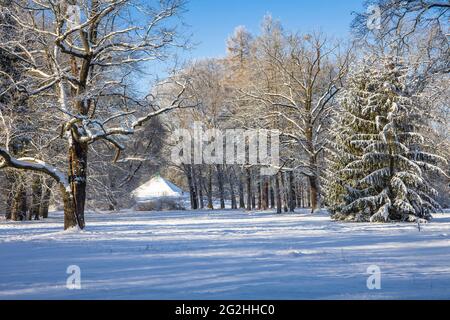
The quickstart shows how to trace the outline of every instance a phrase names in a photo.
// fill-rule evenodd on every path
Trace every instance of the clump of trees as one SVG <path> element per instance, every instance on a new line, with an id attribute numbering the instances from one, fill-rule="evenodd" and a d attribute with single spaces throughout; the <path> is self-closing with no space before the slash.
<path id="1" fill-rule="evenodd" d="M 116 210 L 124 206 L 131 187 L 157 170 L 188 189 L 192 209 L 226 208 L 227 202 L 235 209 L 294 212 L 296 208 L 310 208 L 312 213 L 325 206 L 336 220 L 377 221 L 429 219 L 439 205 L 448 205 L 449 150 L 448 115 L 450 50 L 445 25 L 449 18 L 448 3 L 439 1 L 369 1 L 380 15 L 379 27 L 368 29 L 367 19 L 374 19 L 370 14 L 358 14 L 353 23 L 355 42 L 334 41 L 322 33 L 302 33 L 285 30 L 281 23 L 268 16 L 263 19 L 260 35 L 251 34 L 240 25 L 227 40 L 227 56 L 188 63 L 163 81 L 157 82 L 145 97 L 136 93 L 134 79 L 147 62 L 168 59 L 171 48 L 183 46 L 178 36 L 178 14 L 185 8 L 182 0 L 145 1 L 111 0 L 79 0 L 55 2 L 48 0 L 1 0 L 0 5 L 0 80 L 0 200 L 7 219 L 36 219 L 47 216 L 51 197 L 63 206 L 66 228 L 85 226 L 84 211 L 88 201 L 102 200 L 106 209 Z M 208 163 L 172 163 L 170 155 L 174 144 L 170 135 L 182 127 L 195 135 L 194 123 L 201 123 L 202 130 L 256 129 L 280 133 L 279 165 L 253 164 L 247 157 L 243 164 L 227 164 L 225 160 Z M 273 175 L 260 174 L 262 169 L 270 169 Z"/>
<path id="2" fill-rule="evenodd" d="M 179 170 L 185 176 L 190 191 L 192 209 L 204 208 L 203 195 L 207 197 L 207 207 L 212 208 L 212 193 L 220 199 L 220 207 L 224 208 L 224 198 L 229 199 L 232 208 L 260 209 L 277 208 L 277 212 L 294 211 L 296 207 L 310 207 L 313 213 L 322 205 L 331 211 L 333 218 L 350 221 L 379 221 L 428 219 L 440 206 L 436 199 L 443 205 L 448 194 L 448 155 L 446 151 L 448 144 L 448 123 L 441 117 L 448 98 L 448 76 L 444 76 L 449 57 L 442 54 L 441 47 L 433 49 L 442 40 L 435 25 L 428 30 L 429 41 L 426 48 L 412 35 L 404 36 L 405 20 L 397 31 L 377 30 L 375 35 L 360 27 L 361 15 L 355 20 L 354 27 L 360 37 L 352 44 L 335 43 L 322 34 L 302 34 L 285 31 L 280 23 L 267 16 L 263 21 L 260 35 L 252 35 L 239 26 L 228 40 L 228 55 L 224 58 L 199 61 L 186 68 L 185 72 L 195 85 L 190 88 L 200 101 L 200 108 L 177 114 L 178 121 L 174 127 L 187 126 L 195 121 L 202 121 L 207 129 L 252 128 L 278 130 L 281 134 L 280 167 L 275 168 L 275 175 L 271 177 L 261 176 L 258 166 L 248 164 L 239 166 L 186 163 Z M 390 15 L 389 26 L 394 26 L 396 8 L 379 3 Z M 408 18 L 413 18 L 417 8 L 408 6 Z M 442 18 L 431 16 L 432 21 L 437 23 Z M 397 7 L 402 13 L 405 8 Z"/>
<path id="3" fill-rule="evenodd" d="M 217 164 L 204 164 L 184 163 L 180 168 L 186 175 L 191 195 L 192 209 L 204 208 L 203 195 L 207 198 L 207 207 L 211 208 L 213 190 L 211 180 L 215 180 L 221 208 L 225 208 L 225 196 L 230 200 L 232 208 L 260 209 L 277 208 L 277 212 L 292 211 L 297 207 L 311 207 L 313 211 L 319 209 L 321 200 L 320 179 L 323 169 L 323 157 L 326 134 L 329 127 L 331 110 L 335 104 L 335 97 L 341 89 L 351 56 L 349 49 L 330 42 L 321 34 L 303 35 L 286 32 L 279 23 L 268 16 L 263 22 L 262 34 L 256 37 L 250 34 L 242 27 L 238 27 L 228 41 L 228 56 L 223 59 L 212 59 L 195 63 L 186 68 L 185 76 L 191 79 L 190 94 L 198 98 L 199 106 L 192 110 L 174 113 L 171 117 L 171 122 L 175 129 L 179 127 L 189 128 L 191 124 L 197 121 L 203 124 L 204 129 L 217 129 L 221 130 L 243 128 L 259 129 L 280 132 L 282 148 L 280 155 L 282 160 L 273 177 L 260 175 L 260 170 L 265 164 L 224 165 L 224 158 Z M 179 121 L 173 122 L 175 116 Z"/>

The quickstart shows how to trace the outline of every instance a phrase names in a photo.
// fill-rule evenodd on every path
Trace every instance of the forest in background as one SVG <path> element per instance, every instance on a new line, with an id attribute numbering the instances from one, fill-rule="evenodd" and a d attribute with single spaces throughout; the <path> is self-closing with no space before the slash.
<path id="1" fill-rule="evenodd" d="M 65 228 L 76 226 L 83 228 L 85 208 L 117 210 L 131 206 L 130 191 L 157 172 L 189 190 L 192 209 L 213 208 L 213 200 L 218 198 L 222 209 L 228 201 L 233 209 L 291 211 L 298 207 L 316 209 L 327 208 L 335 219 L 358 221 L 429 220 L 432 213 L 449 206 L 449 164 L 450 150 L 449 123 L 449 4 L 445 1 L 369 1 L 377 10 L 357 15 L 352 26 L 354 39 L 334 39 L 321 32 L 304 33 L 283 28 L 282 23 L 268 16 L 264 17 L 259 35 L 251 34 L 243 27 L 237 27 L 227 41 L 227 56 L 185 63 L 164 80 L 158 81 L 145 98 L 138 95 L 139 71 L 145 64 L 172 60 L 172 49 L 187 46 L 177 28 L 185 3 L 178 0 L 166 0 L 153 3 L 121 0 L 66 1 L 34 0 L 2 0 L 0 30 L 2 41 L 0 45 L 0 209 L 7 219 L 20 220 L 46 218 L 50 202 L 65 211 Z M 280 131 L 280 165 L 274 176 L 260 176 L 260 167 L 253 165 L 172 163 L 170 155 L 173 146 L 172 133 L 180 128 L 192 129 L 193 122 L 201 122 L 204 129 L 259 129 Z M 70 13 L 72 8 L 80 8 L 79 21 Z"/>

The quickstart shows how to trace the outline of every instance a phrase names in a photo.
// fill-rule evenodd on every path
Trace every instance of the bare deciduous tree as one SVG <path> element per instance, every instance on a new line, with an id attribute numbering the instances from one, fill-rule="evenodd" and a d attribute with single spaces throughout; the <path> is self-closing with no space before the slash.
<path id="1" fill-rule="evenodd" d="M 13 39 L 8 39 L 0 44 L 1 51 L 13 56 L 20 62 L 25 76 L 18 81 L 10 77 L 10 85 L 29 97 L 45 97 L 46 101 L 39 109 L 58 115 L 61 135 L 67 146 L 67 174 L 39 159 L 27 157 L 15 158 L 7 146 L 0 147 L 1 168 L 14 168 L 20 170 L 29 170 L 45 174 L 53 178 L 59 185 L 64 198 L 65 228 L 85 226 L 84 211 L 86 196 L 89 145 L 102 140 L 117 149 L 116 161 L 124 147 L 119 137 L 135 134 L 137 129 L 154 117 L 176 108 L 186 107 L 185 90 L 187 83 L 176 81 L 172 84 L 180 88 L 166 106 L 161 107 L 157 97 L 150 95 L 143 99 L 138 99 L 130 93 L 127 78 L 137 66 L 147 61 L 162 59 L 171 46 L 177 45 L 175 23 L 172 18 L 182 9 L 183 0 L 163 0 L 149 4 L 145 1 L 116 0 L 72 1 L 30 0 L 13 0 L 7 5 L 2 5 L 1 10 L 11 18 L 3 21 L 1 27 L 16 30 L 17 36 Z M 120 97 L 120 104 L 109 105 L 109 97 Z M 141 117 L 132 107 L 142 110 Z M 19 14 L 24 9 L 29 13 L 24 16 Z M 35 45 L 30 50 L 30 41 Z M 133 19 L 137 14 L 141 18 Z"/>

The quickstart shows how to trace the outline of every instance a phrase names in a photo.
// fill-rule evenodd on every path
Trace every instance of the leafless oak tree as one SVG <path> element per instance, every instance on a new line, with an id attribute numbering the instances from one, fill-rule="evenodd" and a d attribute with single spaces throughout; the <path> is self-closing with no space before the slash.
<path id="1" fill-rule="evenodd" d="M 104 141 L 117 149 L 116 161 L 123 147 L 121 137 L 131 135 L 146 122 L 154 117 L 176 108 L 187 107 L 184 95 L 187 83 L 177 81 L 173 84 L 180 88 L 167 105 L 161 106 L 157 97 L 152 94 L 140 100 L 129 92 L 127 78 L 133 69 L 147 61 L 162 59 L 169 48 L 177 44 L 176 15 L 182 10 L 183 0 L 143 1 L 121 0 L 66 1 L 44 0 L 13 0 L 1 7 L 2 13 L 10 18 L 1 20 L 2 27 L 16 30 L 17 36 L 0 44 L 0 50 L 15 57 L 21 63 L 25 77 L 18 82 L 9 76 L 10 85 L 19 90 L 28 97 L 40 96 L 46 98 L 50 107 L 48 111 L 58 115 L 60 123 L 60 138 L 65 140 L 67 148 L 67 173 L 63 173 L 60 169 L 36 158 L 15 158 L 6 145 L 0 147 L 1 169 L 6 167 L 43 173 L 53 178 L 58 184 L 64 199 L 65 228 L 85 226 L 84 213 L 86 194 L 88 155 L 88 146 L 98 141 Z M 120 105 L 108 105 L 108 97 L 120 97 Z"/>

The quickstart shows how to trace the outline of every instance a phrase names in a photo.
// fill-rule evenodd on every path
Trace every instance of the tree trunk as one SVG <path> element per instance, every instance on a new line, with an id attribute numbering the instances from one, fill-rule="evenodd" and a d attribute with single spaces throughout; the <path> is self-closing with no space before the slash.
<path id="1" fill-rule="evenodd" d="M 289 211 L 288 206 L 288 197 L 287 186 L 285 176 L 286 178 L 286 173 L 281 173 L 281 183 L 283 202 L 283 208 L 284 212 L 288 212 Z"/>
<path id="2" fill-rule="evenodd" d="M 76 216 L 75 203 L 72 192 L 71 191 L 67 191 L 63 186 L 60 186 L 60 190 L 63 195 L 64 209 L 64 229 L 66 230 L 70 228 L 76 227 L 78 224 L 78 220 Z"/>
<path id="3" fill-rule="evenodd" d="M 5 209 L 5 218 L 6 220 L 10 220 L 11 219 L 11 215 L 13 200 L 13 196 L 12 198 L 11 192 L 9 193 L 7 197 Z"/>
<path id="4" fill-rule="evenodd" d="M 114 180 L 111 180 L 108 185 L 108 190 L 107 188 L 105 197 L 106 196 L 108 203 L 108 210 L 111 211 L 115 212 L 119 210 L 121 208 L 120 207 L 115 195 L 114 190 L 116 190 L 116 184 Z"/>
<path id="5" fill-rule="evenodd" d="M 212 195 L 212 166 L 210 165 L 208 169 L 208 178 L 207 189 L 208 205 L 208 209 L 214 210 Z"/>
<path id="6" fill-rule="evenodd" d="M 318 173 L 317 158 L 317 154 L 314 145 L 314 135 L 313 137 L 314 128 L 313 124 L 310 117 L 306 120 L 309 125 L 306 129 L 306 141 L 310 155 L 309 160 L 309 166 L 311 170 L 311 174 L 308 178 L 310 187 L 309 190 L 310 202 L 312 213 L 317 209 L 318 205 L 318 198 L 319 194 L 318 190 L 319 188 Z M 311 100 L 309 100 L 307 104 L 307 110 L 311 110 Z"/>
<path id="7" fill-rule="evenodd" d="M 230 179 L 230 190 L 231 202 L 231 206 L 233 210 L 237 209 L 237 203 L 234 189 L 234 185 L 232 181 L 232 179 Z"/>
<path id="8" fill-rule="evenodd" d="M 24 220 L 26 216 L 27 208 L 26 195 L 26 191 L 23 185 L 22 181 L 18 181 L 16 187 L 14 191 L 14 198 L 12 206 L 11 215 L 11 220 L 15 221 Z"/>
<path id="9" fill-rule="evenodd" d="M 309 187 L 307 188 L 306 189 L 306 196 L 305 198 L 306 202 L 306 206 L 304 207 L 311 208 L 311 188 Z"/>
<path id="10" fill-rule="evenodd" d="M 262 209 L 262 189 L 261 182 L 258 182 L 257 185 L 257 209 L 260 210 Z"/>
<path id="11" fill-rule="evenodd" d="M 280 214 L 282 213 L 282 205 L 281 196 L 280 183 L 279 178 L 280 180 L 280 173 L 278 173 L 274 176 L 275 184 L 275 193 L 276 203 L 277 213 Z"/>
<path id="12" fill-rule="evenodd" d="M 47 187 L 43 187 L 42 197 L 41 204 L 39 210 L 39 215 L 43 218 L 45 219 L 48 218 L 49 207 L 51 192 L 50 188 L 52 187 L 53 181 L 51 180 L 49 180 L 47 184 Z"/>
<path id="13" fill-rule="evenodd" d="M 115 198 L 113 193 L 112 192 L 108 192 L 108 194 L 106 195 L 108 202 L 108 210 L 111 211 L 117 211 L 119 210 L 119 206 L 117 200 Z"/>
<path id="14" fill-rule="evenodd" d="M 313 213 L 317 210 L 318 206 L 318 182 L 316 177 L 315 176 L 311 176 L 309 177 L 310 191 L 310 200 L 311 212 Z"/>
<path id="15" fill-rule="evenodd" d="M 269 183 L 267 178 L 265 177 L 263 177 L 262 192 L 262 208 L 263 210 L 267 210 L 269 207 Z"/>
<path id="16" fill-rule="evenodd" d="M 233 210 L 237 209 L 237 203 L 234 188 L 234 178 L 232 172 L 230 172 L 229 177 L 230 194 L 231 198 L 231 207 Z"/>
<path id="17" fill-rule="evenodd" d="M 224 182 L 224 178 L 223 171 L 220 165 L 218 165 L 216 166 L 217 172 L 218 185 L 219 189 L 220 205 L 221 209 L 225 209 Z"/>
<path id="18" fill-rule="evenodd" d="M 247 189 L 247 210 L 250 211 L 252 210 L 252 188 L 251 173 L 249 168 L 247 168 L 246 171 L 247 185 L 246 183 Z"/>
<path id="19" fill-rule="evenodd" d="M 273 178 L 270 184 L 270 208 L 273 209 L 276 207 L 275 200 L 275 195 L 273 183 Z"/>
<path id="20" fill-rule="evenodd" d="M 240 171 L 239 176 L 239 181 L 238 179 L 239 187 L 239 208 L 241 209 L 245 209 L 244 192 L 244 185 L 242 181 L 242 175 Z"/>
<path id="21" fill-rule="evenodd" d="M 192 174 L 191 165 L 184 165 L 184 169 L 188 182 L 190 197 L 191 209 L 193 210 L 197 210 L 198 208 L 197 195 L 196 197 L 195 191 L 196 193 L 195 188 L 193 184 L 193 178 Z"/>
<path id="22" fill-rule="evenodd" d="M 193 199 L 196 204 L 196 209 L 199 209 L 200 205 L 198 204 L 200 203 L 199 198 L 199 193 L 197 181 L 197 175 L 196 170 L 194 165 L 192 165 L 190 166 L 192 173 L 192 180 L 194 193 L 193 194 Z"/>
<path id="23" fill-rule="evenodd" d="M 256 208 L 256 196 L 254 192 L 252 190 L 252 198 L 251 200 L 252 210 L 255 210 Z"/>
<path id="24" fill-rule="evenodd" d="M 84 214 L 86 198 L 87 174 L 87 167 L 88 145 L 85 143 L 80 143 L 76 141 L 75 136 L 69 149 L 69 180 L 71 192 L 71 197 L 66 196 L 64 201 L 65 205 L 64 215 L 65 219 L 65 229 L 66 229 L 78 226 L 82 230 L 85 226 Z M 67 201 L 73 201 L 72 205 Z"/>
<path id="25" fill-rule="evenodd" d="M 302 189 L 301 184 L 300 182 L 297 182 L 296 187 L 297 206 L 299 208 L 303 208 L 303 201 L 302 203 L 303 197 L 303 193 Z"/>
<path id="26" fill-rule="evenodd" d="M 290 171 L 289 174 L 289 208 L 290 212 L 295 212 L 296 204 L 295 190 L 294 175 L 293 171 Z"/>
<path id="27" fill-rule="evenodd" d="M 29 220 L 34 217 L 35 220 L 39 220 L 39 213 L 41 204 L 42 192 L 42 179 L 40 176 L 36 176 L 33 182 L 32 189 L 32 200 L 30 212 Z"/>
<path id="28" fill-rule="evenodd" d="M 6 206 L 5 211 L 6 209 L 5 215 L 5 219 L 10 220 L 11 218 L 11 213 L 14 200 L 14 191 L 13 193 L 14 187 L 14 176 L 9 174 L 6 174 L 6 178 L 7 186 L 8 193 L 6 201 Z"/>
<path id="29" fill-rule="evenodd" d="M 204 209 L 205 205 L 204 207 L 203 189 L 203 177 L 200 171 L 198 175 L 197 176 L 198 182 L 197 186 L 198 185 L 199 203 L 201 209 Z"/>

